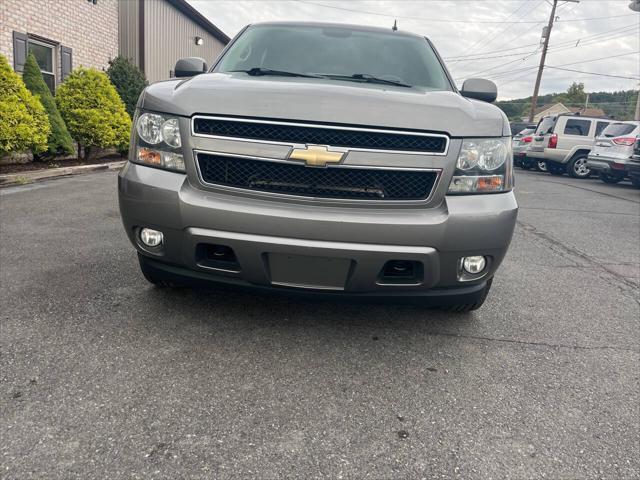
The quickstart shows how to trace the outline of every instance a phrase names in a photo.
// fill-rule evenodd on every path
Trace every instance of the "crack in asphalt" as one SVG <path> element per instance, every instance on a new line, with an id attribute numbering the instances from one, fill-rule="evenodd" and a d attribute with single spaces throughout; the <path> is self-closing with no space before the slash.
<path id="1" fill-rule="evenodd" d="M 553 211 L 572 212 L 593 214 L 614 215 L 630 216 L 634 217 L 638 217 L 638 213 L 611 212 L 607 212 L 588 210 L 570 209 L 556 208 L 533 207 L 519 207 L 520 210 L 534 210 Z"/>
<path id="2" fill-rule="evenodd" d="M 530 346 L 552 348 L 556 349 L 563 348 L 578 350 L 608 350 L 624 352 L 640 353 L 640 349 L 626 348 L 609 346 L 605 345 L 601 346 L 591 346 L 562 344 L 555 344 L 543 342 L 522 341 L 522 340 L 500 338 L 488 337 L 477 335 L 472 335 L 460 334 L 449 332 L 430 332 L 427 334 L 434 336 L 443 336 L 479 340 L 493 342 L 509 343 Z"/>
<path id="3" fill-rule="evenodd" d="M 610 193 L 606 193 L 601 191 L 583 187 L 572 184 L 569 184 L 562 182 L 546 180 L 550 183 L 561 185 L 577 189 L 599 194 L 605 196 L 625 201 L 636 204 L 640 204 L 640 201 L 638 201 L 616 195 Z"/>
<path id="4" fill-rule="evenodd" d="M 540 231 L 537 227 L 518 219 L 517 224 L 526 232 L 534 236 L 547 245 L 552 250 L 564 258 L 575 262 L 580 266 L 576 259 L 578 259 L 604 274 L 618 287 L 623 294 L 640 304 L 640 301 L 637 296 L 638 283 L 631 280 L 612 269 L 594 260 L 587 254 L 574 247 L 569 246 L 547 233 Z"/>

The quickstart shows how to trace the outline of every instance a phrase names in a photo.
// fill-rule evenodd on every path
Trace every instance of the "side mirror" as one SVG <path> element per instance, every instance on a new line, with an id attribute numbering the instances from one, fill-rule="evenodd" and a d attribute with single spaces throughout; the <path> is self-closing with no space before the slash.
<path id="1" fill-rule="evenodd" d="M 494 82 L 488 80 L 477 78 L 466 79 L 460 92 L 464 97 L 472 98 L 491 103 L 497 99 L 497 88 Z"/>
<path id="2" fill-rule="evenodd" d="M 178 60 L 174 68 L 175 77 L 190 77 L 206 72 L 208 69 L 207 64 L 204 59 L 197 57 L 189 57 Z"/>

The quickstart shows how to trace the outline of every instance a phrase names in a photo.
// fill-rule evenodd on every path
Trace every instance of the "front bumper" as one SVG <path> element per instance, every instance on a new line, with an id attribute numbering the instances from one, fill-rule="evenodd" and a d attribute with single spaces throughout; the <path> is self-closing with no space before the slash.
<path id="1" fill-rule="evenodd" d="M 232 284 L 284 290 L 307 290 L 359 295 L 396 296 L 442 296 L 444 291 L 457 291 L 462 295 L 481 291 L 501 263 L 510 242 L 517 215 L 517 204 L 513 193 L 470 196 L 449 196 L 437 207 L 376 208 L 299 204 L 243 197 L 195 188 L 186 176 L 129 163 L 119 174 L 119 201 L 124 226 L 132 243 L 151 267 L 187 277 Z M 414 282 L 395 284 L 380 279 L 386 261 L 407 260 L 421 265 L 421 275 Z M 239 268 L 219 268 L 202 261 L 196 252 L 201 244 L 222 245 L 233 248 Z M 484 255 L 490 259 L 482 277 L 460 279 L 459 258 L 472 255 Z M 164 244 L 160 250 L 147 249 L 140 241 L 137 233 L 143 226 L 164 232 Z"/>

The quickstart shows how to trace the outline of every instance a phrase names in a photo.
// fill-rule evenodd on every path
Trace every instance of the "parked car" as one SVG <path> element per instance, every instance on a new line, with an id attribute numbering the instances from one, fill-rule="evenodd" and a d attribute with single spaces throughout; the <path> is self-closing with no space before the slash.
<path id="1" fill-rule="evenodd" d="M 598 174 L 601 179 L 606 183 L 617 183 L 621 181 L 626 177 L 628 173 L 626 169 L 627 162 L 630 161 L 634 152 L 634 145 L 636 141 L 636 137 L 640 134 L 640 121 L 628 121 L 626 122 L 614 122 L 608 125 L 595 140 L 594 146 L 589 154 L 587 164 L 588 168 L 593 172 Z"/>
<path id="2" fill-rule="evenodd" d="M 575 178 L 586 178 L 590 176 L 590 171 L 587 165 L 587 158 L 595 139 L 612 121 L 611 119 L 592 117 L 587 117 L 574 114 L 560 114 L 556 116 L 548 116 L 541 119 L 537 128 L 527 156 L 545 161 L 548 172 L 554 175 L 561 175 L 566 173 Z"/>
<path id="3" fill-rule="evenodd" d="M 627 162 L 626 167 L 627 173 L 630 179 L 633 186 L 640 189 L 640 137 L 637 137 L 634 146 L 634 150 L 631 159 Z"/>
<path id="4" fill-rule="evenodd" d="M 526 122 L 510 122 L 510 127 L 512 135 L 515 136 L 518 134 L 523 130 L 528 129 L 534 129 L 535 131 L 536 125 L 537 127 L 536 123 Z"/>
<path id="5" fill-rule="evenodd" d="M 526 154 L 533 138 L 532 134 L 535 132 L 535 128 L 525 128 L 512 137 L 512 145 L 514 165 L 527 169 L 529 165 L 525 166 Z"/>
<path id="6" fill-rule="evenodd" d="M 494 83 L 479 79 L 466 80 L 459 92 L 431 42 L 422 36 L 388 29 L 330 24 L 276 22 L 252 25 L 241 31 L 208 71 L 203 59 L 181 59 L 174 69 L 179 78 L 149 85 L 141 95 L 135 117 L 129 161 L 119 175 L 119 204 L 124 227 L 138 254 L 143 275 L 153 284 L 215 282 L 283 292 L 310 292 L 359 297 L 416 297 L 463 312 L 481 307 L 511 240 L 518 209 L 513 189 L 511 138 L 507 117 L 492 103 L 498 94 Z"/>

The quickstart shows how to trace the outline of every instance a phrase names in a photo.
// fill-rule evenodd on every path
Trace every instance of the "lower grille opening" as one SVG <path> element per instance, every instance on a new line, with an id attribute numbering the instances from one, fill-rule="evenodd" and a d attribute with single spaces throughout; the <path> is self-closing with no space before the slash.
<path id="1" fill-rule="evenodd" d="M 248 190 L 318 198 L 380 200 L 424 200 L 429 197 L 438 177 L 438 171 L 414 170 L 402 170 L 367 168 L 355 168 L 343 166 L 327 167 L 310 167 L 293 163 L 268 161 L 212 154 L 198 153 L 197 158 L 203 181 L 208 184 L 234 187 Z"/>
<path id="2" fill-rule="evenodd" d="M 413 285 L 421 283 L 423 279 L 423 266 L 421 262 L 408 260 L 389 260 L 383 267 L 379 276 L 378 284 L 395 285 Z"/>
<path id="3" fill-rule="evenodd" d="M 202 267 L 233 272 L 240 272 L 240 266 L 237 260 L 235 253 L 231 247 L 225 245 L 211 244 L 198 244 L 196 248 L 196 263 Z"/>

